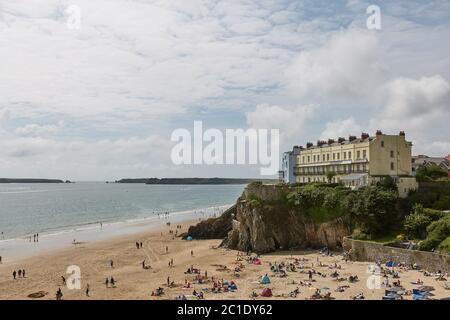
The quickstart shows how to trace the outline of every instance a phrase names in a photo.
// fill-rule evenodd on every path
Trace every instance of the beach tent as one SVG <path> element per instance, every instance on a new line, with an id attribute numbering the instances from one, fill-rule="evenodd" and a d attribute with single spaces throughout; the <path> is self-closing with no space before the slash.
<path id="1" fill-rule="evenodd" d="M 232 280 L 229 286 L 230 289 L 233 290 L 237 290 L 237 286 Z"/>
<path id="2" fill-rule="evenodd" d="M 261 296 L 266 297 L 272 297 L 272 290 L 269 288 L 264 288 L 262 291 Z"/>
<path id="3" fill-rule="evenodd" d="M 270 283 L 270 279 L 266 273 L 265 275 L 261 277 L 260 283 L 263 284 L 268 284 Z"/>
<path id="4" fill-rule="evenodd" d="M 387 262 L 386 261 L 386 266 L 389 267 L 394 267 L 398 265 L 393 261 L 391 260 Z"/>
<path id="5" fill-rule="evenodd" d="M 192 241 L 194 239 L 190 236 L 189 236 L 185 239 L 188 241 Z"/>

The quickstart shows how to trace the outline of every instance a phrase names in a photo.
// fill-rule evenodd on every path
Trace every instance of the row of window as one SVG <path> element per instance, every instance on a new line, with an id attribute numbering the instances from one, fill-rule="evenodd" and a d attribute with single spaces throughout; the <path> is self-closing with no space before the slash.
<path id="1" fill-rule="evenodd" d="M 349 151 L 348 152 L 344 151 L 345 152 L 336 152 L 332 153 L 322 154 L 322 159 L 319 154 L 317 155 L 309 156 L 311 155 L 306 156 L 302 156 L 302 163 L 312 163 L 323 162 L 333 160 L 331 161 L 341 160 L 341 153 L 342 155 L 342 160 L 351 159 L 352 159 L 352 153 L 353 152 Z M 367 150 L 363 149 L 365 150 L 362 150 L 362 158 L 361 155 L 361 150 L 357 150 L 356 153 L 356 159 L 366 159 L 367 157 Z"/>
<path id="2" fill-rule="evenodd" d="M 364 172 L 368 172 L 368 164 L 364 163 L 362 164 L 352 164 L 323 166 L 307 167 L 302 167 L 296 168 L 296 172 L 300 175 L 307 174 L 325 174 L 329 172 L 341 173 Z"/>

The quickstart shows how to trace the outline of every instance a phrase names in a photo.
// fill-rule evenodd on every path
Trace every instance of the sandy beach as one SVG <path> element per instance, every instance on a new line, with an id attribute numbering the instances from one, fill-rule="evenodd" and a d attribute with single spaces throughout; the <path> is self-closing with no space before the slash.
<path id="1" fill-rule="evenodd" d="M 362 292 L 366 299 L 381 299 L 385 288 L 369 290 L 365 282 L 372 274 L 367 270 L 370 263 L 345 261 L 339 253 L 329 256 L 324 256 L 315 251 L 301 251 L 277 252 L 260 256 L 261 265 L 248 262 L 244 255 L 237 259 L 238 251 L 217 248 L 221 240 L 199 240 L 187 241 L 174 236 L 175 231 L 179 234 L 185 231 L 194 221 L 180 223 L 181 229 L 174 224 L 131 235 L 116 236 L 110 239 L 74 244 L 65 249 L 55 250 L 32 257 L 4 263 L 0 265 L 0 299 L 32 299 L 27 296 L 41 291 L 44 296 L 38 299 L 55 299 L 56 291 L 61 288 L 64 299 L 173 299 L 181 293 L 188 298 L 195 298 L 192 294 L 194 290 L 203 293 L 205 299 L 249 299 L 253 291 L 259 295 L 265 287 L 272 289 L 273 295 L 270 299 L 309 299 L 317 289 L 331 292 L 331 298 L 348 299 Z M 395 268 L 399 275 L 399 279 L 388 278 L 390 283 L 398 279 L 407 291 L 419 286 L 411 283 L 419 279 L 426 285 L 435 287 L 433 298 L 450 297 L 450 291 L 443 288 L 449 281 L 440 281 L 431 276 L 426 276 L 420 271 Z M 67 266 L 78 265 L 81 271 L 81 289 L 69 289 L 63 285 L 62 276 L 68 278 Z M 235 281 L 238 290 L 216 293 L 211 292 L 213 280 Z M 295 271 L 288 271 L 284 277 L 270 270 L 270 263 L 291 263 L 297 267 Z M 199 270 L 202 277 L 207 273 L 207 277 L 204 283 L 196 283 L 197 274 L 184 274 L 192 266 Z M 13 279 L 12 272 L 19 269 L 26 269 L 26 276 Z M 115 287 L 105 286 L 105 278 L 114 277 L 116 282 Z M 265 285 L 259 283 L 260 277 L 267 273 L 271 282 Z M 160 296 L 152 296 L 152 291 L 159 287 L 163 288 L 164 294 Z M 348 281 L 348 276 L 358 276 L 359 281 L 352 283 Z M 299 292 L 295 298 L 288 294 L 297 288 Z M 142 242 L 142 249 L 136 249 L 136 242 Z M 315 271 L 311 281 L 308 273 L 311 269 Z M 343 286 L 344 292 L 335 292 L 338 286 Z M 336 271 L 340 281 L 330 275 Z M 89 296 L 86 296 L 86 286 L 89 285 Z M 170 288 L 167 284 L 168 278 L 173 284 Z M 236 266 L 240 266 L 240 272 L 235 272 Z M 143 260 L 148 268 L 144 269 L 142 265 Z M 259 296 L 255 299 L 269 299 L 264 297 Z M 173 267 L 168 266 L 173 258 Z M 187 282 L 190 288 L 183 288 Z M 411 295 L 404 298 L 411 299 Z"/>

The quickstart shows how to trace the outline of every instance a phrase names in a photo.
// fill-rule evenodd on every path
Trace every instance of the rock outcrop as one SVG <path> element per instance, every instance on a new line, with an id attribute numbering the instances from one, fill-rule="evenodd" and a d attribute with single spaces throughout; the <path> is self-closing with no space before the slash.
<path id="1" fill-rule="evenodd" d="M 188 232 L 181 235 L 182 238 L 187 238 L 185 237 L 190 236 L 195 239 L 222 239 L 226 237 L 228 233 L 232 228 L 232 223 L 233 217 L 236 212 L 236 205 L 234 205 L 226 210 L 223 214 L 216 218 L 210 218 L 204 221 L 199 222 L 197 225 L 189 227 Z"/>
<path id="2" fill-rule="evenodd" d="M 350 230 L 343 220 L 338 218 L 325 222 L 317 222 L 297 210 L 291 208 L 282 201 L 283 193 L 279 186 L 269 185 L 249 185 L 236 205 L 236 213 L 232 224 L 232 228 L 222 243 L 224 247 L 245 251 L 249 250 L 258 253 L 266 253 L 280 249 L 284 249 L 327 246 L 332 249 L 341 246 L 343 237 L 350 234 Z"/>
<path id="3" fill-rule="evenodd" d="M 247 201 L 243 200 L 237 204 L 237 209 L 236 218 L 233 222 L 233 227 L 223 242 L 223 246 L 230 248 L 246 251 L 250 250 L 257 253 L 265 253 L 280 249 L 286 249 L 306 247 L 320 247 L 327 246 L 332 249 L 341 246 L 343 237 L 348 235 L 350 230 L 340 218 L 327 222 L 317 223 L 293 210 L 271 205 L 266 205 L 259 207 L 254 207 Z"/>

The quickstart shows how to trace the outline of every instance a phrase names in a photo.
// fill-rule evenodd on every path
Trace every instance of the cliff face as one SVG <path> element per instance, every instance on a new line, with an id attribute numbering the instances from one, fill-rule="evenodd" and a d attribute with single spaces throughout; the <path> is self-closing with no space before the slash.
<path id="1" fill-rule="evenodd" d="M 211 218 L 200 222 L 194 226 L 190 226 L 187 233 L 181 235 L 181 237 L 186 238 L 188 235 L 195 239 L 222 239 L 226 237 L 228 233 L 232 228 L 232 221 L 236 211 L 236 204 L 230 208 L 226 210 L 223 214 L 216 218 Z"/>
<path id="2" fill-rule="evenodd" d="M 320 247 L 327 246 L 331 249 L 341 245 L 343 237 L 350 234 L 350 230 L 340 218 L 325 222 L 318 222 L 279 201 L 282 197 L 282 190 L 277 186 L 253 186 L 249 185 L 236 206 L 236 212 L 232 228 L 222 245 L 226 247 L 245 251 L 250 250 L 257 253 L 265 253 L 280 249 L 286 249 L 304 247 Z M 253 201 L 248 199 L 253 197 Z"/>
<path id="3" fill-rule="evenodd" d="M 223 245 L 229 248 L 241 250 L 245 251 L 250 250 L 257 253 L 265 253 L 280 249 L 288 249 L 297 247 L 320 247 L 327 246 L 332 249 L 341 246 L 343 237 L 350 234 L 349 228 L 345 226 L 344 222 L 339 218 L 332 221 L 319 223 L 313 221 L 297 212 L 274 206 L 267 205 L 262 207 L 253 207 L 248 201 L 241 201 L 237 206 L 237 211 L 236 218 L 233 222 L 233 227 L 224 241 Z"/>

